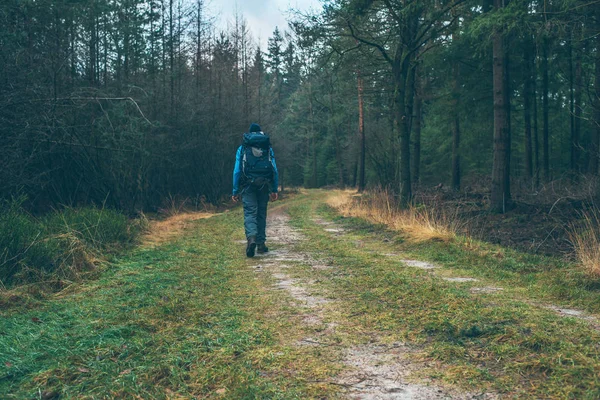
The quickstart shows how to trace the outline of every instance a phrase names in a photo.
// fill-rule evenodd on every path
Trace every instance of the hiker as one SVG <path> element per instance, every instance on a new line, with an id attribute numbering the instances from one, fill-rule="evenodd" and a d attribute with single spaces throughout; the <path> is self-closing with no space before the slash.
<path id="1" fill-rule="evenodd" d="M 265 243 L 266 239 L 266 230 L 267 207 L 269 199 L 273 201 L 278 200 L 278 173 L 274 155 L 269 136 L 265 135 L 258 124 L 252 122 L 248 133 L 243 134 L 243 144 L 237 149 L 236 160 L 233 175 L 233 193 L 232 200 L 236 202 L 242 199 L 244 211 L 244 224 L 247 241 L 246 257 L 253 257 L 256 251 L 261 254 L 269 251 Z"/>

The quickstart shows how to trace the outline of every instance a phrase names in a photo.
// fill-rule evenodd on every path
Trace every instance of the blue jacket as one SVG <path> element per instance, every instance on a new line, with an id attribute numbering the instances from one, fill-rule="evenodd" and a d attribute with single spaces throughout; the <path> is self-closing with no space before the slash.
<path id="1" fill-rule="evenodd" d="M 234 169 L 233 174 L 233 195 L 239 195 L 240 191 L 239 185 L 242 172 L 243 146 L 240 146 L 237 151 L 236 156 L 236 160 Z M 271 190 L 274 194 L 278 192 L 278 172 L 275 159 L 274 153 L 272 147 L 270 150 L 271 161 L 273 168 L 274 173 L 273 177 L 273 181 Z"/>

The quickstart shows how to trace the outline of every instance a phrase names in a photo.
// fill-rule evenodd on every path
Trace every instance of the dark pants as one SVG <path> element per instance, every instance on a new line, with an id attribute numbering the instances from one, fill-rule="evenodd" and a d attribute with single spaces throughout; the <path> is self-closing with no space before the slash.
<path id="1" fill-rule="evenodd" d="M 244 211 L 244 222 L 246 237 L 256 236 L 256 243 L 260 244 L 265 243 L 266 237 L 265 228 L 266 230 L 267 207 L 269 199 L 269 192 L 268 187 L 264 187 L 256 188 L 252 186 L 245 188 L 242 194 L 242 199 Z"/>

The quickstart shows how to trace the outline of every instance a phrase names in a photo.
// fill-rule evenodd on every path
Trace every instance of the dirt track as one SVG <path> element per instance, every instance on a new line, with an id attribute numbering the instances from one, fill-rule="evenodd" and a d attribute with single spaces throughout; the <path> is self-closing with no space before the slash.
<path id="1" fill-rule="evenodd" d="M 381 399 L 489 399 L 497 397 L 491 394 L 474 394 L 440 386 L 424 380 L 416 381 L 413 377 L 427 366 L 411 359 L 416 349 L 405 343 L 384 344 L 377 341 L 375 334 L 371 343 L 340 349 L 339 356 L 346 369 L 329 383 L 342 387 L 345 398 L 370 400 Z M 329 293 L 325 296 L 315 294 L 311 283 L 321 278 L 320 273 L 333 267 L 309 254 L 295 250 L 295 244 L 306 239 L 304 235 L 291 227 L 284 207 L 272 207 L 269 215 L 267 231 L 268 243 L 277 244 L 278 249 L 264 255 L 257 255 L 250 263 L 257 273 L 268 274 L 275 280 L 273 290 L 285 290 L 294 301 L 305 324 L 310 325 L 322 324 L 324 320 L 330 321 L 317 335 L 300 340 L 296 346 L 325 346 L 331 336 L 335 333 L 337 324 L 328 313 L 339 304 L 335 293 Z M 289 273 L 300 264 L 312 266 L 314 280 L 292 278 Z M 320 226 L 334 238 L 344 233 L 343 228 L 321 220 L 315 220 Z"/>

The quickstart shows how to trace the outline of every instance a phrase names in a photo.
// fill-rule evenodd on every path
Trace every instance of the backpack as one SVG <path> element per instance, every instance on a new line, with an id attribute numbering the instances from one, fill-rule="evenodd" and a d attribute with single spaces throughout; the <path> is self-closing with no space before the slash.
<path id="1" fill-rule="evenodd" d="M 268 184 L 272 183 L 274 174 L 271 157 L 271 146 L 269 136 L 258 133 L 245 133 L 242 146 L 242 169 L 244 180 L 244 184 L 259 187 L 263 187 Z"/>

